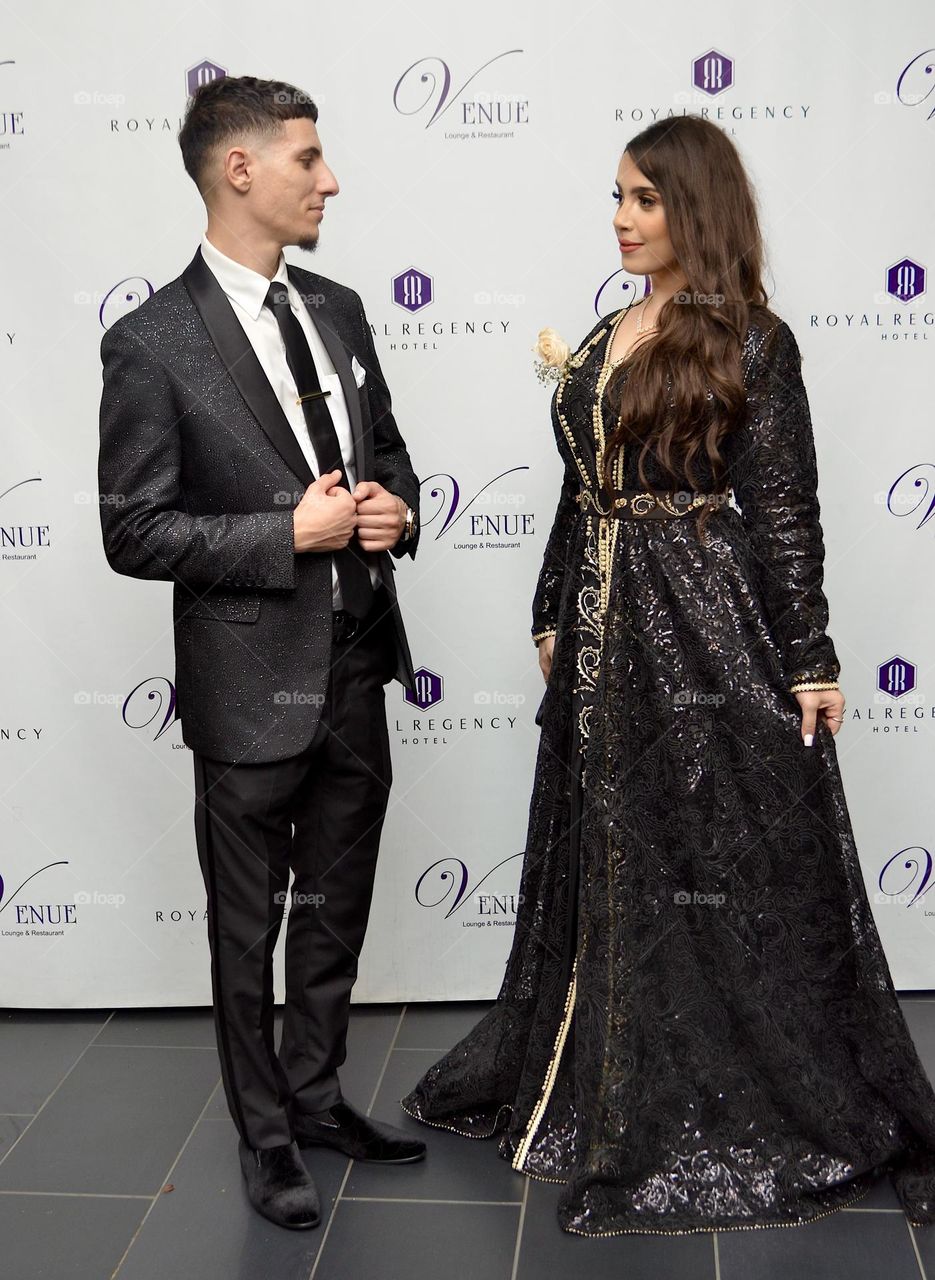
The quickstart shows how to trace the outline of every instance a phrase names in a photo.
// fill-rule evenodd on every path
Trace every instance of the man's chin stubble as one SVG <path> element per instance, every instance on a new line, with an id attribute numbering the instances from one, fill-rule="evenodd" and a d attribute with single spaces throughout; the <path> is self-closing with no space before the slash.
<path id="1" fill-rule="evenodd" d="M 319 237 L 316 236 L 315 238 L 307 237 L 296 242 L 298 248 L 307 252 L 313 252 L 318 249 Z"/>

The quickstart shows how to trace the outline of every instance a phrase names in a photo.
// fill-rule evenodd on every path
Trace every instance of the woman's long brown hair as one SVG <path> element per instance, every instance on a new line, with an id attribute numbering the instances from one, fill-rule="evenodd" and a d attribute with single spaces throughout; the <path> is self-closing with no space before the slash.
<path id="1" fill-rule="evenodd" d="M 740 354 L 753 308 L 764 308 L 769 298 L 762 283 L 763 249 L 754 191 L 734 144 L 720 127 L 695 115 L 657 121 L 630 140 L 625 151 L 662 198 L 668 234 L 687 286 L 659 309 L 655 337 L 639 343 L 609 379 L 607 393 L 618 424 L 608 440 L 604 461 L 604 484 L 612 491 L 614 460 L 623 444 L 640 444 L 638 479 L 648 489 L 643 463 L 651 451 L 678 487 L 698 485 L 697 459 L 707 456 L 715 492 L 723 488 L 727 477 L 720 442 L 741 423 L 747 398 L 740 369 Z M 713 508 L 699 507 L 697 528 L 700 536 Z"/>

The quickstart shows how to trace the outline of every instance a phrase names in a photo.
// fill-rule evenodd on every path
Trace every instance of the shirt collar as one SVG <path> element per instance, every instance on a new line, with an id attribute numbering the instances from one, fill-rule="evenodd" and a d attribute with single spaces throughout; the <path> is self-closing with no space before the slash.
<path id="1" fill-rule="evenodd" d="M 213 245 L 205 233 L 202 237 L 201 250 L 206 264 L 212 271 L 226 295 L 255 320 L 259 319 L 270 284 L 274 281 L 287 286 L 287 291 L 291 293 L 284 255 L 280 254 L 277 270 L 271 280 L 227 256 Z"/>

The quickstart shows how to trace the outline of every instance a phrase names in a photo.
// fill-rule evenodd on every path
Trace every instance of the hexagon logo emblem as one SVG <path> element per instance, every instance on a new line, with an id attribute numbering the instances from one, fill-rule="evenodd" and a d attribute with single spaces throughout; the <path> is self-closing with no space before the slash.
<path id="1" fill-rule="evenodd" d="M 186 84 L 188 96 L 191 97 L 201 85 L 217 79 L 226 77 L 227 73 L 226 69 L 206 59 L 186 71 Z"/>
<path id="2" fill-rule="evenodd" d="M 901 302 L 911 301 L 925 292 L 926 282 L 926 270 L 922 265 L 909 258 L 904 258 L 888 268 L 886 278 L 886 292 Z"/>
<path id="3" fill-rule="evenodd" d="M 414 314 L 434 302 L 433 277 L 413 267 L 412 266 L 392 279 L 392 299 L 395 304 Z"/>
<path id="4" fill-rule="evenodd" d="M 415 680 L 414 692 L 408 689 L 403 690 L 405 701 L 423 710 L 428 709 L 443 700 L 443 678 L 425 667 L 421 667 L 414 672 Z"/>
<path id="5" fill-rule="evenodd" d="M 895 699 L 899 698 L 912 691 L 916 686 L 916 667 L 910 662 L 897 655 L 879 666 L 877 670 L 877 686 L 879 691 Z"/>
<path id="6" fill-rule="evenodd" d="M 712 49 L 692 62 L 692 83 L 695 88 L 709 96 L 717 96 L 734 85 L 734 61 L 729 57 L 716 49 Z"/>

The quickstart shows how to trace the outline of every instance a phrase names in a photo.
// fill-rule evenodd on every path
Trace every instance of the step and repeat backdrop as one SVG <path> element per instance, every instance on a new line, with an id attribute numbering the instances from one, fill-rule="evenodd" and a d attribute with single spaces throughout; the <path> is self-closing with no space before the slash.
<path id="1" fill-rule="evenodd" d="M 395 781 L 356 1000 L 380 1001 L 493 997 L 511 944 L 543 687 L 530 634 L 530 603 L 561 480 L 549 419 L 549 390 L 536 381 L 532 346 L 545 325 L 575 344 L 598 318 L 646 291 L 647 282 L 622 271 L 612 226 L 615 167 L 628 139 L 659 117 L 692 112 L 717 122 L 735 139 L 756 183 L 768 249 L 772 306 L 790 323 L 802 349 L 819 459 L 832 634 L 841 658 L 848 713 L 836 742 L 868 890 L 898 988 L 935 988 L 932 764 L 935 751 L 932 576 L 935 503 L 933 422 L 932 151 L 935 144 L 935 25 L 922 1 L 856 9 L 844 0 L 798 10 L 793 21 L 729 0 L 641 9 L 637 23 L 616 3 L 476 3 L 451 12 L 430 3 L 196 5 L 168 0 L 159 7 L 39 1 L 6 9 L 0 31 L 0 422 L 0 586 L 3 658 L 0 710 L 0 1005 L 34 1007 L 210 1004 L 205 898 L 193 840 L 192 762 L 176 721 L 170 585 L 115 576 L 101 550 L 96 470 L 101 334 L 184 269 L 205 230 L 204 206 L 182 167 L 177 139 L 187 95 L 207 77 L 248 74 L 294 82 L 318 103 L 324 152 L 339 181 L 314 257 L 288 248 L 287 259 L 349 284 L 362 294 L 401 428 L 422 484 L 423 534 L 417 560 L 401 562 L 397 578 L 420 682 L 416 701 L 386 687 Z"/>

